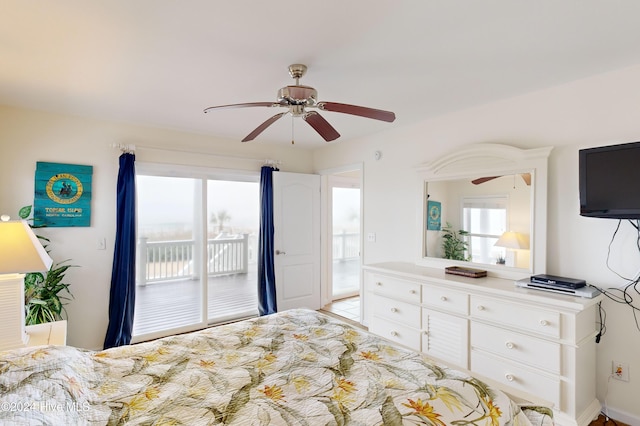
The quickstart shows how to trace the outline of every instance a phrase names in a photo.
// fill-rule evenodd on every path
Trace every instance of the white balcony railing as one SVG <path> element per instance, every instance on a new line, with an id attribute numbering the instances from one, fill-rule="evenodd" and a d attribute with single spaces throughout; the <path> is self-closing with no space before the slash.
<path id="1" fill-rule="evenodd" d="M 144 237 L 138 240 L 138 269 L 137 285 L 145 285 L 151 283 L 182 279 L 197 279 L 200 274 L 200 267 L 198 261 L 202 256 L 195 255 L 196 249 L 195 240 L 181 240 L 150 242 Z M 249 234 L 243 234 L 235 237 L 208 239 L 207 244 L 207 271 L 209 276 L 215 276 L 229 274 L 246 273 L 248 269 L 249 255 Z"/>
<path id="2" fill-rule="evenodd" d="M 347 260 L 359 257 L 360 253 L 360 233 L 357 232 L 353 233 L 348 233 L 344 231 L 340 234 L 333 234 L 333 260 Z"/>
<path id="3" fill-rule="evenodd" d="M 143 237 L 138 240 L 137 253 L 138 257 L 137 273 L 137 285 L 143 285 L 174 280 L 195 279 L 199 277 L 201 268 L 197 260 L 203 258 L 196 253 L 195 240 L 181 240 L 149 242 L 147 238 Z M 244 234 L 231 237 L 210 239 L 207 242 L 207 270 L 209 276 L 214 276 L 244 273 L 248 272 L 248 264 L 250 259 L 249 240 L 249 234 Z M 349 233 L 333 234 L 333 260 L 347 260 L 359 257 L 359 233 Z"/>

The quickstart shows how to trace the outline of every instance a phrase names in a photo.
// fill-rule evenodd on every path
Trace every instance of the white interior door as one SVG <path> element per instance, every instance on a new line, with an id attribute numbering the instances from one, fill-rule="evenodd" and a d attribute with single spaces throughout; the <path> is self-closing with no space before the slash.
<path id="1" fill-rule="evenodd" d="M 320 273 L 320 176 L 285 172 L 273 172 L 274 214 L 274 235 L 276 294 L 278 311 L 304 307 L 315 310 L 321 308 Z"/>

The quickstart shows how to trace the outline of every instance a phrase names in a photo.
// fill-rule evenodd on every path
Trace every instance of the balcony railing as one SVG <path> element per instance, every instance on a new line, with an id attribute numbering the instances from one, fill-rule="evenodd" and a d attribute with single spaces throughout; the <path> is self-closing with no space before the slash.
<path id="1" fill-rule="evenodd" d="M 197 260 L 202 256 L 195 255 L 196 251 L 195 240 L 181 240 L 150 242 L 145 237 L 138 239 L 138 271 L 137 284 L 142 285 L 179 279 L 196 279 L 200 274 L 200 266 Z M 209 276 L 243 273 L 248 272 L 249 252 L 249 234 L 243 234 L 235 237 L 208 239 L 207 244 L 207 271 Z"/>
<path id="2" fill-rule="evenodd" d="M 357 232 L 353 233 L 348 233 L 344 231 L 340 234 L 333 234 L 333 260 L 347 260 L 359 257 L 360 253 L 360 233 Z"/>
<path id="3" fill-rule="evenodd" d="M 138 240 L 137 285 L 143 285 L 174 280 L 197 279 L 200 275 L 201 268 L 197 260 L 202 258 L 197 252 L 195 240 L 181 240 L 149 242 L 147 238 L 143 237 Z M 247 273 L 250 259 L 249 240 L 249 234 L 243 234 L 232 237 L 209 239 L 207 243 L 207 271 L 209 276 L 214 276 Z M 359 257 L 359 233 L 349 233 L 333 234 L 333 260 L 347 260 Z"/>

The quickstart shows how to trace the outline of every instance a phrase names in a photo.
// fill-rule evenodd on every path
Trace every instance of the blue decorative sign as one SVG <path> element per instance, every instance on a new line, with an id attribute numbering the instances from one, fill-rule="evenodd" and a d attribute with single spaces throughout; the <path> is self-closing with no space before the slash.
<path id="1" fill-rule="evenodd" d="M 441 230 L 441 203 L 436 201 L 430 201 L 430 199 L 427 203 L 427 230 L 435 230 L 437 231 Z"/>
<path id="2" fill-rule="evenodd" d="M 56 227 L 90 227 L 91 207 L 91 190 L 93 166 L 54 163 L 42 162 L 37 162 L 35 177 L 34 218 L 34 224 L 39 226 Z"/>

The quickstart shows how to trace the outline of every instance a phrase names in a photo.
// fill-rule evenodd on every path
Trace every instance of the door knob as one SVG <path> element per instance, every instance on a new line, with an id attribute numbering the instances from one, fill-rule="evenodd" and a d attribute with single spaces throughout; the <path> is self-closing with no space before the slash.
<path id="1" fill-rule="evenodd" d="M 285 251 L 275 250 L 275 254 L 278 255 L 284 255 L 287 253 L 283 252 Z"/>

